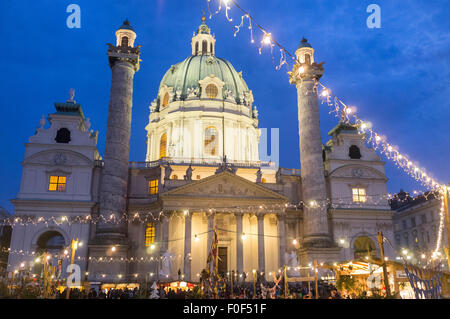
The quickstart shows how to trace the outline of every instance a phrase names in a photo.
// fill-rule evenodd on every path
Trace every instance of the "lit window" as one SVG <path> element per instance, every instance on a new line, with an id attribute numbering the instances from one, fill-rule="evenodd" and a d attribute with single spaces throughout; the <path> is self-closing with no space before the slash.
<path id="1" fill-rule="evenodd" d="M 164 108 L 165 107 L 168 105 L 169 101 L 169 94 L 167 93 L 165 93 L 162 104 Z"/>
<path id="2" fill-rule="evenodd" d="M 48 190 L 51 191 L 65 191 L 66 185 L 66 176 L 50 176 L 49 186 Z"/>
<path id="3" fill-rule="evenodd" d="M 172 176 L 173 181 L 174 180 L 178 180 L 178 176 L 175 174 L 173 175 Z"/>
<path id="4" fill-rule="evenodd" d="M 363 188 L 353 188 L 352 190 L 353 198 L 353 202 L 366 202 L 366 190 Z"/>
<path id="5" fill-rule="evenodd" d="M 261 181 L 262 183 L 266 183 L 266 178 L 262 178 Z"/>
<path id="6" fill-rule="evenodd" d="M 196 176 L 197 180 L 200 180 L 202 178 L 200 177 L 202 176 L 198 175 Z"/>
<path id="7" fill-rule="evenodd" d="M 153 180 L 149 181 L 149 194 L 154 195 L 152 194 L 157 194 L 158 192 L 158 179 Z"/>
<path id="8" fill-rule="evenodd" d="M 208 155 L 215 156 L 217 153 L 217 131 L 215 127 L 207 127 L 205 131 L 205 138 L 204 142 L 205 154 Z"/>
<path id="9" fill-rule="evenodd" d="M 166 157 L 167 138 L 167 137 L 166 133 L 165 133 L 161 136 L 160 143 L 160 158 Z"/>
<path id="10" fill-rule="evenodd" d="M 212 84 L 208 84 L 206 87 L 206 95 L 211 99 L 215 98 L 218 94 L 218 90 L 216 86 L 217 85 Z"/>
<path id="11" fill-rule="evenodd" d="M 155 239 L 155 225 L 152 221 L 151 223 L 147 223 L 147 225 L 145 233 L 145 246 L 148 247 L 154 243 Z"/>
<path id="12" fill-rule="evenodd" d="M 122 36 L 121 46 L 128 47 L 128 37 L 124 36 L 123 38 Z"/>

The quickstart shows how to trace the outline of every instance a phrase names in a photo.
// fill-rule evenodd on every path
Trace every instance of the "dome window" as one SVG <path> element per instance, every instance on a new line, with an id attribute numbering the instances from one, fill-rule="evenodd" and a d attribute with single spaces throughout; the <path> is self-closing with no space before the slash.
<path id="1" fill-rule="evenodd" d="M 56 135 L 55 140 L 58 143 L 69 143 L 71 140 L 71 135 L 70 131 L 66 128 L 62 128 L 58 130 Z"/>
<path id="2" fill-rule="evenodd" d="M 217 155 L 217 149 L 218 145 L 217 140 L 217 130 L 216 128 L 211 126 L 211 127 L 206 128 L 205 133 L 204 146 L 204 150 L 205 154 L 209 156 L 213 156 Z"/>
<path id="3" fill-rule="evenodd" d="M 208 44 L 206 40 L 202 41 L 202 54 L 206 54 L 207 52 L 207 44 Z"/>
<path id="4" fill-rule="evenodd" d="M 160 158 L 166 157 L 167 141 L 167 136 L 165 132 L 161 137 L 160 142 Z"/>
<path id="5" fill-rule="evenodd" d="M 164 93 L 166 94 L 164 95 L 162 103 L 163 107 L 166 107 L 168 105 L 169 101 L 169 95 L 168 93 Z"/>
<path id="6" fill-rule="evenodd" d="M 355 145 L 351 145 L 349 149 L 349 157 L 352 159 L 360 159 L 362 157 L 361 154 L 359 147 L 358 147 Z"/>
<path id="7" fill-rule="evenodd" d="M 195 44 L 195 55 L 198 55 L 199 48 L 199 44 L 197 41 Z"/>
<path id="8" fill-rule="evenodd" d="M 213 99 L 217 97 L 218 93 L 218 89 L 216 85 L 212 84 L 208 84 L 206 87 L 206 96 L 207 94 L 208 98 Z"/>

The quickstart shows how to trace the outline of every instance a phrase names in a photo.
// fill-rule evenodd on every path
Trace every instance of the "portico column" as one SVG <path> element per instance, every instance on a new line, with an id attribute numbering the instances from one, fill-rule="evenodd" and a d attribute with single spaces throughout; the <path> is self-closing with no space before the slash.
<path id="1" fill-rule="evenodd" d="M 259 214 L 257 215 L 258 225 L 258 268 L 260 272 L 264 270 L 265 270 L 265 257 L 264 236 L 264 218 L 265 214 Z"/>
<path id="2" fill-rule="evenodd" d="M 210 250 L 213 238 L 214 220 L 214 213 L 210 212 L 207 213 L 208 223 L 208 228 L 207 247 L 207 257 L 208 257 Z"/>
<path id="3" fill-rule="evenodd" d="M 161 241 L 162 239 L 161 248 L 161 253 L 164 253 L 168 251 L 169 230 L 169 216 L 165 215 L 162 215 L 162 232 Z"/>
<path id="4" fill-rule="evenodd" d="M 279 268 L 283 267 L 286 263 L 285 257 L 286 247 L 285 226 L 285 214 L 283 213 L 278 213 L 277 216 L 278 222 L 278 226 L 279 246 Z"/>
<path id="5" fill-rule="evenodd" d="M 236 221 L 236 255 L 237 259 L 236 260 L 236 264 L 238 275 L 243 273 L 243 242 L 242 238 L 243 224 L 243 213 L 239 212 L 235 213 Z"/>
<path id="6" fill-rule="evenodd" d="M 191 214 L 190 216 L 189 214 L 185 216 L 185 231 L 184 252 L 184 271 L 185 279 L 186 281 L 190 281 L 191 273 L 191 233 L 192 229 L 191 224 Z"/>

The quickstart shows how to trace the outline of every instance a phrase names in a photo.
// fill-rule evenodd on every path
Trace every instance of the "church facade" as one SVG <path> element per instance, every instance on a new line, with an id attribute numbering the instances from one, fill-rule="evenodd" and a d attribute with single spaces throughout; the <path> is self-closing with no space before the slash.
<path id="1" fill-rule="evenodd" d="M 56 111 L 40 121 L 40 126 L 26 144 L 20 191 L 13 201 L 16 218 L 28 221 L 14 225 L 8 267 L 9 271 L 32 269 L 36 254 L 45 251 L 51 252 L 51 262 L 60 265 L 64 275 L 70 260 L 67 250 L 74 238 L 79 240 L 74 262 L 80 266 L 83 280 L 94 282 L 134 282 L 147 276 L 161 280 L 184 279 L 195 283 L 206 266 L 210 248 L 217 234 L 219 272 L 227 273 L 233 270 L 240 275 L 254 271 L 263 272 L 267 278 L 287 265 L 291 276 L 299 275 L 296 266 L 306 266 L 315 259 L 319 262 L 336 262 L 380 255 L 375 235 L 380 230 L 393 243 L 392 211 L 387 200 L 379 200 L 380 195 L 387 194 L 384 164 L 373 149 L 368 148 L 355 127 L 339 122 L 329 133 L 329 141 L 322 146 L 317 114 L 313 111 L 317 104 L 317 90 L 308 91 L 309 75 L 321 69 L 314 61 L 314 49 L 303 39 L 296 53 L 302 63 L 313 71 L 297 79 L 291 75 L 291 83 L 296 84 L 299 94 L 299 122 L 301 169 L 278 168 L 274 163 L 260 161 L 258 150 L 260 131 L 258 127 L 258 111 L 241 72 L 237 72 L 229 61 L 216 56 L 216 41 L 204 19 L 191 40 L 191 55 L 180 63 L 171 66 L 162 79 L 156 98 L 151 102 L 148 124 L 145 128 L 148 135 L 145 162 L 129 162 L 129 148 L 134 74 L 140 70 L 140 46 L 135 45 L 136 33 L 127 20 L 116 32 L 116 45 L 109 44 L 108 53 L 112 79 L 105 148 L 103 158 L 97 148 L 97 132 L 92 131 L 90 122 L 72 96 L 64 103 L 55 103 Z M 386 255 L 393 259 L 395 251 L 386 246 Z M 323 197 L 312 200 L 318 193 Z"/>

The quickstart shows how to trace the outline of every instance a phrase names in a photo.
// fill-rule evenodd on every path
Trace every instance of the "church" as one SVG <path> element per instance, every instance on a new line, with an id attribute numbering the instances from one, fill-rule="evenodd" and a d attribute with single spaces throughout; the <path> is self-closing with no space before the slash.
<path id="1" fill-rule="evenodd" d="M 147 130 L 146 158 L 139 162 L 129 161 L 134 74 L 140 70 L 140 45 L 134 44 L 137 34 L 127 19 L 116 32 L 116 44 L 109 44 L 108 55 L 112 75 L 105 148 L 97 149 L 98 132 L 92 131 L 90 121 L 72 93 L 66 102 L 55 103 L 55 112 L 40 120 L 40 126 L 26 144 L 20 190 L 13 201 L 15 218 L 28 221 L 14 224 L 7 271 L 33 269 L 37 254 L 47 251 L 53 264 L 59 265 L 64 279 L 70 260 L 69 250 L 73 239 L 79 239 L 73 262 L 81 267 L 82 281 L 108 283 L 135 282 L 147 278 L 170 281 L 181 278 L 196 283 L 206 266 L 211 244 L 217 240 L 219 272 L 240 275 L 259 271 L 269 279 L 285 266 L 289 266 L 289 276 L 299 276 L 298 266 L 308 266 L 314 259 L 321 263 L 332 263 L 380 255 L 375 234 L 380 230 L 393 243 L 392 211 L 387 200 L 378 200 L 387 191 L 384 163 L 374 150 L 368 147 L 356 127 L 340 122 L 330 129 L 328 142 L 323 146 L 319 125 L 317 84 L 324 67 L 314 61 L 314 48 L 303 38 L 295 53 L 300 62 L 290 74 L 290 83 L 296 86 L 299 99 L 300 170 L 278 167 L 277 163 L 260 161 L 258 147 L 261 133 L 258 124 L 259 113 L 254 104 L 252 91 L 248 87 L 241 72 L 237 72 L 230 62 L 216 55 L 216 41 L 204 18 L 191 39 L 190 56 L 169 68 L 163 76 L 157 93 L 149 107 Z M 396 253 L 386 244 L 385 253 L 391 259 Z"/>

